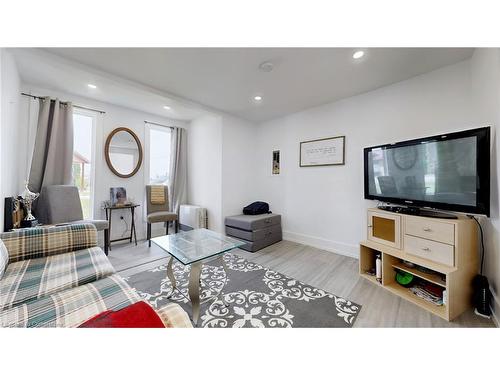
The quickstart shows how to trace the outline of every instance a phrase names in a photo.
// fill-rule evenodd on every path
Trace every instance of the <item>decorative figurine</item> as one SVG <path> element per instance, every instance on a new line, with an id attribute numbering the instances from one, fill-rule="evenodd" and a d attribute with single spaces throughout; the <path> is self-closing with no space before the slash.
<path id="1" fill-rule="evenodd" d="M 34 227 L 38 225 L 38 220 L 33 216 L 32 211 L 32 205 L 35 200 L 39 197 L 39 193 L 34 193 L 30 191 L 28 186 L 28 182 L 26 182 L 25 188 L 22 194 L 19 199 L 23 205 L 26 211 L 26 216 L 21 222 L 21 227 L 25 228 L 30 227 Z"/>

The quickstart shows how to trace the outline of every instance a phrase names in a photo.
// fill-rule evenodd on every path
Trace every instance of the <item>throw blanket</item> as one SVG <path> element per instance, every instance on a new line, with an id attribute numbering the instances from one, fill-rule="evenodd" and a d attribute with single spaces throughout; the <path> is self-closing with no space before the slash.
<path id="1" fill-rule="evenodd" d="M 150 201 L 151 199 L 151 204 L 160 205 L 165 204 L 165 190 L 164 186 L 158 185 L 156 186 L 151 186 L 151 194 Z"/>
<path id="2" fill-rule="evenodd" d="M 165 326 L 158 315 L 150 305 L 143 301 L 140 301 L 124 308 L 118 311 L 105 311 L 97 315 L 79 326 L 79 328 L 165 328 Z"/>

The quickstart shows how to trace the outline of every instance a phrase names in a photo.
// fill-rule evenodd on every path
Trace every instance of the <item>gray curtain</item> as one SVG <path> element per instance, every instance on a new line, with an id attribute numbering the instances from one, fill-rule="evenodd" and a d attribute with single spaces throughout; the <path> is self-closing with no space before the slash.
<path id="1" fill-rule="evenodd" d="M 169 188 L 171 205 L 170 209 L 178 214 L 180 205 L 186 203 L 187 195 L 187 139 L 186 130 L 182 128 L 175 128 L 172 130 L 171 145 L 170 172 L 170 177 Z"/>
<path id="2" fill-rule="evenodd" d="M 56 185 L 67 185 L 72 183 L 73 135 L 73 108 L 71 103 L 61 103 L 58 99 L 52 100 L 47 97 L 40 101 L 40 105 L 36 135 L 29 177 L 29 187 L 32 192 L 40 192 L 43 186 Z M 43 197 L 40 197 L 34 207 L 35 216 L 43 223 L 46 221 Z"/>

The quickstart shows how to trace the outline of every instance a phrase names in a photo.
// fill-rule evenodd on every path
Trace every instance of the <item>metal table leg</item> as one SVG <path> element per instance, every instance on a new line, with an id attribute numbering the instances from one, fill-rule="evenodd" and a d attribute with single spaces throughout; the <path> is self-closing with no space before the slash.
<path id="1" fill-rule="evenodd" d="M 167 266 L 167 275 L 171 283 L 172 287 L 172 291 L 170 295 L 166 298 L 170 298 L 173 293 L 175 288 L 176 288 L 176 282 L 172 267 L 173 261 L 173 256 L 170 256 L 170 259 Z"/>
<path id="2" fill-rule="evenodd" d="M 188 289 L 191 302 L 192 306 L 192 315 L 194 324 L 196 325 L 199 317 L 200 311 L 200 285 L 201 281 L 200 279 L 202 266 L 202 262 L 197 262 L 192 264 L 189 278 L 189 284 Z"/>
<path id="3" fill-rule="evenodd" d="M 131 209 L 131 216 L 132 214 L 131 223 L 131 237 L 130 242 L 132 242 L 132 230 L 133 232 L 133 236 L 135 240 L 135 244 L 137 247 L 137 240 L 135 224 L 135 207 L 132 206 Z"/>
<path id="4" fill-rule="evenodd" d="M 109 245 L 108 247 L 108 251 L 111 251 L 111 241 L 112 225 L 111 227 L 112 219 L 112 210 L 109 210 L 109 218 L 108 215 L 108 209 L 105 210 L 106 214 L 106 218 L 108 221 L 109 232 L 108 241 Z"/>
<path id="5" fill-rule="evenodd" d="M 229 305 L 229 303 L 225 301 L 223 290 L 227 282 L 229 274 L 227 265 L 224 259 L 223 254 L 220 258 L 223 268 L 225 272 L 225 279 L 224 284 L 220 292 L 220 296 L 223 303 L 227 308 Z"/>
<path id="6" fill-rule="evenodd" d="M 225 306 L 228 307 L 229 303 L 225 301 L 223 290 L 227 282 L 229 274 L 229 269 L 222 255 L 215 259 L 220 259 L 221 263 L 226 275 L 223 286 L 218 294 L 202 301 L 200 301 L 201 280 L 201 273 L 203 265 L 203 261 L 199 261 L 191 265 L 188 287 L 188 293 L 192 308 L 192 320 L 196 326 L 199 318 L 201 305 L 217 299 L 220 297 Z M 172 291 L 167 298 L 171 297 L 177 285 L 173 271 L 173 256 L 171 256 L 167 266 L 167 275 L 172 285 Z M 178 292 L 186 298 L 188 297 L 178 288 Z"/>

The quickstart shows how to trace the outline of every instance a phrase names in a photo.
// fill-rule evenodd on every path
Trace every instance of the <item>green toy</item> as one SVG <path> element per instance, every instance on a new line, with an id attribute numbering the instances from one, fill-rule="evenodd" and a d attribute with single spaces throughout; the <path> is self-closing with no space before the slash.
<path id="1" fill-rule="evenodd" d="M 410 287 L 412 284 L 414 280 L 414 276 L 412 274 L 402 271 L 397 271 L 396 274 L 396 279 L 397 283 L 405 287 Z"/>

